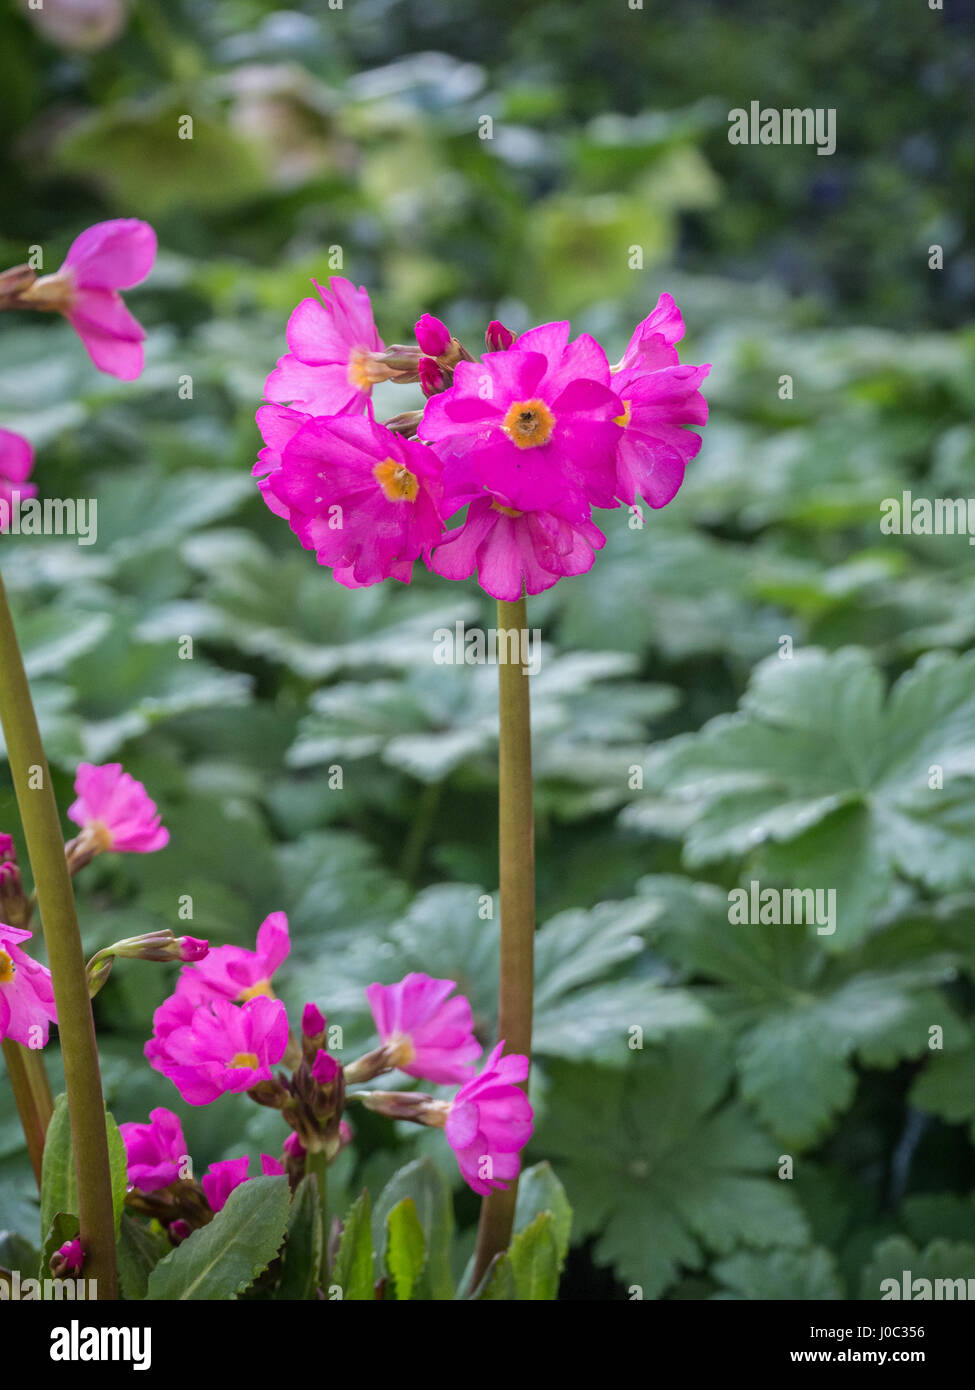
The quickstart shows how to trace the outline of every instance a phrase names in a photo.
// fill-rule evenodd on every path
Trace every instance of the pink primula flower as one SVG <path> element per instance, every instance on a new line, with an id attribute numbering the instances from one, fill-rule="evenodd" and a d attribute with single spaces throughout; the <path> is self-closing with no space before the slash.
<path id="1" fill-rule="evenodd" d="M 212 1211 L 216 1213 L 222 1210 L 232 1192 L 249 1179 L 250 1156 L 244 1156 L 238 1159 L 221 1161 L 211 1164 L 201 1181 L 204 1194 Z M 261 1154 L 261 1171 L 264 1176 L 277 1176 L 284 1175 L 286 1170 L 280 1161 L 266 1154 Z"/>
<path id="2" fill-rule="evenodd" d="M 29 930 L 19 929 L 0 923 L 0 1040 L 9 1039 L 34 1049 L 44 1046 L 48 1043 L 50 1024 L 58 1022 L 50 971 L 29 957 L 19 946 L 33 935 Z"/>
<path id="3" fill-rule="evenodd" d="M 179 1116 L 165 1108 L 159 1107 L 150 1111 L 149 1123 L 123 1123 L 119 1127 L 126 1149 L 128 1180 L 129 1185 L 144 1192 L 150 1192 L 169 1186 L 185 1175 L 188 1156 Z"/>
<path id="4" fill-rule="evenodd" d="M 464 996 L 448 997 L 456 987 L 455 981 L 436 979 L 422 973 L 410 973 L 401 982 L 388 986 L 373 982 L 365 991 L 381 1041 L 389 1053 L 391 1063 L 411 1076 L 442 1083 L 462 1082 L 471 1075 L 470 1063 L 481 1054 L 482 1048 L 474 1036 L 471 1006 Z"/>
<path id="5" fill-rule="evenodd" d="M 188 998 L 184 1002 L 188 1015 L 184 1023 L 175 1023 L 175 1011 L 161 1019 L 162 1028 L 146 1046 L 146 1055 L 153 1067 L 171 1079 L 184 1100 L 191 1105 L 209 1104 L 225 1092 L 242 1093 L 254 1087 L 258 1082 L 271 1079 L 271 1067 L 281 1060 L 288 1045 L 288 1023 L 284 1003 L 259 996 L 240 1007 L 218 996 L 208 1003 L 194 1006 Z M 154 1026 L 162 1011 L 157 1009 Z"/>
<path id="6" fill-rule="evenodd" d="M 331 277 L 328 290 L 315 283 L 321 299 L 304 298 L 292 313 L 287 326 L 288 355 L 282 356 L 266 381 L 265 395 L 269 401 L 294 407 L 309 415 L 322 416 L 366 410 L 375 378 L 369 371 L 369 354 L 384 350 L 374 321 L 368 293 L 342 277 Z"/>
<path id="7" fill-rule="evenodd" d="M 33 469 L 33 448 L 27 440 L 14 432 L 0 428 L 0 532 L 9 529 L 15 495 L 22 501 L 37 495 L 36 485 L 26 482 Z"/>
<path id="8" fill-rule="evenodd" d="M 415 325 L 416 340 L 422 352 L 428 356 L 434 358 L 440 356 L 446 352 L 450 345 L 451 338 L 449 330 L 443 322 L 429 313 L 424 313 Z"/>
<path id="9" fill-rule="evenodd" d="M 169 843 L 169 832 L 161 824 L 161 818 L 142 784 L 123 771 L 121 764 L 99 766 L 83 763 L 79 766 L 75 782 L 76 801 L 68 808 L 68 817 L 82 827 L 85 837 L 93 843 L 98 853 L 108 851 L 147 853 L 162 849 Z"/>
<path id="10" fill-rule="evenodd" d="M 455 1096 L 446 1119 L 445 1129 L 446 1137 L 457 1158 L 462 1175 L 470 1187 L 482 1196 L 505 1187 L 518 1176 L 521 1151 L 533 1133 L 533 1110 L 528 1098 L 516 1084 L 526 1079 L 529 1067 L 528 1057 L 518 1054 L 502 1057 L 504 1043 L 500 1042 L 489 1057 L 480 1075 L 465 1084 Z"/>
<path id="11" fill-rule="evenodd" d="M 268 475 L 265 488 L 288 509 L 290 526 L 305 547 L 315 551 L 319 563 L 333 568 L 334 579 L 350 588 L 370 585 L 390 577 L 409 583 L 415 559 L 427 556 L 442 534 L 440 464 L 432 449 L 406 440 L 369 419 L 347 416 L 310 420 L 285 445 L 280 466 Z"/>
<path id="12" fill-rule="evenodd" d="M 255 952 L 231 944 L 210 949 L 207 956 L 182 973 L 178 989 L 184 988 L 184 982 L 196 1000 L 201 997 L 195 986 L 204 985 L 203 999 L 209 994 L 242 1003 L 260 995 L 273 997 L 272 978 L 291 950 L 287 916 L 282 912 L 275 912 L 268 916 L 258 930 Z"/>
<path id="13" fill-rule="evenodd" d="M 588 521 L 591 506 L 615 507 L 615 475 L 613 463 L 619 432 L 613 421 L 620 412 L 619 400 L 610 387 L 609 365 L 601 346 L 586 334 L 569 343 L 569 323 L 546 324 L 522 335 L 511 350 L 486 354 L 479 363 L 459 362 L 451 389 L 428 398 L 419 432 L 423 439 L 450 444 L 443 454 L 445 491 L 449 500 L 465 500 L 485 491 L 501 504 L 517 511 L 547 509 L 556 504 L 567 520 Z"/>

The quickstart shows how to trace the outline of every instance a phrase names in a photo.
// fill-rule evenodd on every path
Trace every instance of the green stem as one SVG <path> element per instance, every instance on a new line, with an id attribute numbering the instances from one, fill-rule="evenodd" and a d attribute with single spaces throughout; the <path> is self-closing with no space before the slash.
<path id="1" fill-rule="evenodd" d="M 535 899 L 534 880 L 534 837 L 529 678 L 520 661 L 521 633 L 528 631 L 525 597 L 513 603 L 498 600 L 498 631 L 517 629 L 518 643 L 499 640 L 499 863 L 501 934 L 498 1038 L 505 1041 L 505 1053 L 531 1054 L 534 965 Z M 512 1182 L 507 1191 L 490 1193 L 482 1202 L 472 1283 L 476 1287 L 493 1259 L 510 1244 L 518 1185 Z"/>
<path id="2" fill-rule="evenodd" d="M 305 1174 L 314 1174 L 317 1180 L 317 1188 L 322 1231 L 322 1250 L 319 1274 L 319 1283 L 322 1290 L 327 1291 L 329 1279 L 328 1257 L 329 1237 L 328 1214 L 328 1170 L 329 1162 L 327 1154 L 323 1150 L 315 1151 L 309 1150 L 306 1155 L 305 1164 Z"/>
<path id="3" fill-rule="evenodd" d="M 81 1242 L 86 1254 L 86 1277 L 96 1279 L 99 1299 L 117 1298 L 117 1278 L 111 1177 L 98 1055 L 80 931 L 64 848 L 63 834 L 50 776 L 3 582 L 0 576 L 0 718 L 35 885 L 55 997 L 76 1168 Z"/>
<path id="4" fill-rule="evenodd" d="M 3 1039 L 2 1049 L 38 1190 L 41 1186 L 43 1152 L 47 1125 L 50 1115 L 44 1115 L 35 1095 L 31 1077 L 28 1072 L 27 1061 L 32 1052 L 21 1044 L 10 1039 Z"/>

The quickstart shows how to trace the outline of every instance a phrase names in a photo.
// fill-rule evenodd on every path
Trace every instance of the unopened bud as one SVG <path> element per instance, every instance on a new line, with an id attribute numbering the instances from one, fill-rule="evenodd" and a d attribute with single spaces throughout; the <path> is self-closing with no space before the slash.
<path id="1" fill-rule="evenodd" d="M 12 927 L 23 929 L 27 927 L 31 916 L 31 906 L 24 892 L 13 839 L 8 834 L 0 834 L 0 921 Z"/>
<path id="2" fill-rule="evenodd" d="M 451 336 L 445 324 L 441 320 L 426 312 L 416 323 L 415 328 L 417 342 L 422 352 L 433 359 L 448 351 L 451 340 Z"/>
<path id="3" fill-rule="evenodd" d="M 418 370 L 420 386 L 425 396 L 429 397 L 443 391 L 448 386 L 448 378 L 446 373 L 431 356 L 420 357 Z"/>
<path id="4" fill-rule="evenodd" d="M 84 1261 L 84 1254 L 80 1239 L 76 1238 L 65 1243 L 51 1256 L 50 1267 L 56 1278 L 63 1278 L 67 1276 L 80 1274 L 82 1270 Z"/>
<path id="5" fill-rule="evenodd" d="M 499 320 L 492 320 L 487 328 L 485 336 L 486 344 L 489 351 L 504 351 L 510 349 L 516 340 L 516 335 L 509 330 Z"/>

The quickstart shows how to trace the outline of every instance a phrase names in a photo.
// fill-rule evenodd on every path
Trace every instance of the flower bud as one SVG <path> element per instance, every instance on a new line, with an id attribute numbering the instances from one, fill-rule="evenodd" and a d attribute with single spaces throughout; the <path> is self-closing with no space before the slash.
<path id="1" fill-rule="evenodd" d="M 499 320 L 491 320 L 485 335 L 486 344 L 489 351 L 504 351 L 510 349 L 516 340 L 516 335 L 509 330 Z"/>
<path id="2" fill-rule="evenodd" d="M 442 321 L 426 312 L 416 323 L 415 328 L 417 342 L 422 352 L 428 356 L 435 358 L 446 352 L 450 346 L 451 336 L 446 326 Z"/>
<path id="3" fill-rule="evenodd" d="M 50 1268 L 57 1279 L 81 1273 L 84 1261 L 84 1255 L 80 1239 L 76 1238 L 65 1243 L 50 1257 Z"/>
<path id="4" fill-rule="evenodd" d="M 445 390 L 448 383 L 448 377 L 432 356 L 421 357 L 418 365 L 419 381 L 425 396 L 429 397 Z"/>
<path id="5" fill-rule="evenodd" d="M 11 836 L 0 833 L 0 920 L 13 928 L 24 929 L 28 925 L 31 915 L 30 904 L 24 893 L 13 840 Z"/>

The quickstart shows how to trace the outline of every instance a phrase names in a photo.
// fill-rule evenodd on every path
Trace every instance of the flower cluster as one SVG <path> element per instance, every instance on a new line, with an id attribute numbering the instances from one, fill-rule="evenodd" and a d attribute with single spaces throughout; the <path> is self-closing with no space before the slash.
<path id="1" fill-rule="evenodd" d="M 304 1006 L 299 1040 L 290 1034 L 285 1004 L 273 996 L 273 975 L 290 951 L 285 914 L 274 913 L 261 925 L 255 952 L 232 946 L 214 948 L 205 959 L 185 965 L 173 994 L 157 1009 L 146 1055 L 152 1066 L 172 1080 L 185 1103 L 206 1105 L 227 1092 L 246 1093 L 258 1103 L 279 1110 L 292 1132 L 284 1147 L 287 1172 L 300 1177 L 308 1151 L 323 1152 L 329 1162 L 352 1136 L 342 1111 L 353 1100 L 391 1117 L 443 1128 L 466 1182 L 479 1194 L 501 1188 L 518 1175 L 520 1152 L 532 1133 L 532 1108 L 519 1084 L 527 1078 L 528 1058 L 504 1055 L 501 1042 L 478 1076 L 472 1066 L 483 1050 L 475 1035 L 469 1000 L 455 993 L 456 983 L 413 972 L 394 985 L 372 984 L 365 990 L 379 1036 L 379 1047 L 342 1067 L 327 1047 L 327 1022 L 314 1002 Z M 175 1183 L 183 1137 L 165 1113 L 154 1115 L 150 1126 L 125 1126 L 131 1185 L 146 1194 Z M 394 1070 L 429 1081 L 461 1086 L 449 1102 L 417 1091 L 349 1090 Z M 248 1178 L 246 1158 L 221 1163 L 202 1189 L 211 1210 L 218 1210 L 213 1195 Z"/>
<path id="2" fill-rule="evenodd" d="M 481 586 L 498 599 L 515 600 L 590 569 L 605 538 L 592 519 L 593 510 L 636 505 L 638 497 L 656 509 L 673 499 L 702 438 L 684 426 L 705 424 L 708 409 L 700 387 L 710 367 L 680 364 L 676 346 L 685 332 L 679 309 L 667 293 L 635 330 L 620 362 L 611 367 L 602 347 L 587 334 L 571 339 L 569 322 L 547 323 L 517 337 L 495 320 L 485 333 L 488 350 L 477 362 L 439 320 L 425 313 L 415 326 L 416 346 L 383 346 L 366 292 L 335 276 L 327 289 L 299 304 L 287 325 L 288 352 L 271 372 L 257 418 L 265 445 L 253 470 L 265 500 L 339 582 L 354 588 L 393 578 L 409 583 L 417 559 L 447 579 L 464 580 L 476 571 Z M 419 382 L 427 399 L 424 409 L 378 424 L 372 414 L 371 388 L 383 380 Z M 463 511 L 460 525 L 446 526 Z"/>

